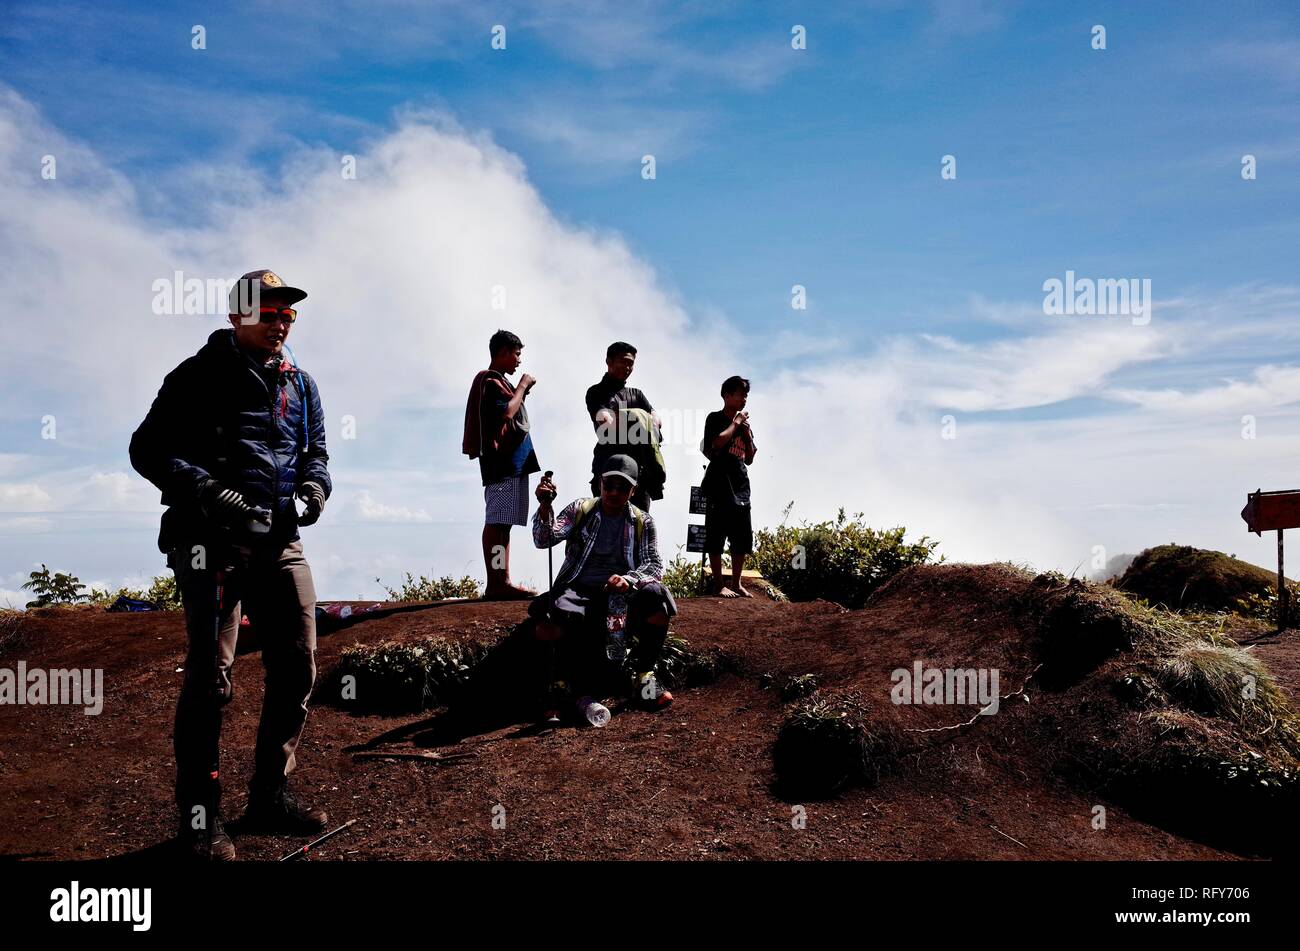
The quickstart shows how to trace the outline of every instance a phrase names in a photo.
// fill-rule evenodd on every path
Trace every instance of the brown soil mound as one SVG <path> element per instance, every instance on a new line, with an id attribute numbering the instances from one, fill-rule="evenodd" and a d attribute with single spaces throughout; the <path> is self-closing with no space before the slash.
<path id="1" fill-rule="evenodd" d="M 673 633 L 731 659 L 734 667 L 712 684 L 676 690 L 676 705 L 662 715 L 620 711 L 604 730 L 560 729 L 544 734 L 516 725 L 461 736 L 447 730 L 444 710 L 399 716 L 352 715 L 321 695 L 314 703 L 292 784 L 339 822 L 356 817 L 359 823 L 321 848 L 317 858 L 858 858 L 1222 858 L 1237 854 L 1172 830 L 1160 810 L 1135 815 L 1123 804 L 1138 799 L 1114 780 L 1151 735 L 1166 741 L 1165 726 L 1143 727 L 1143 711 L 1111 689 L 1137 655 L 1122 633 L 1069 608 L 1071 597 L 1092 606 L 1091 590 L 997 566 L 932 566 L 905 571 L 858 612 L 823 603 L 684 599 Z M 68 612 L 28 618 L 21 655 L 30 667 L 103 667 L 107 698 L 100 717 L 57 706 L 5 708 L 0 722 L 0 856 L 73 858 L 133 854 L 162 857 L 173 829 L 171 721 L 184 655 L 182 620 L 177 615 Z M 799 703 L 853 704 L 877 741 L 862 757 L 868 772 L 825 801 L 794 799 L 778 783 L 772 755 L 780 731 Z M 430 637 L 481 644 L 498 641 L 524 618 L 524 604 L 454 602 L 362 616 L 320 638 L 321 690 L 344 648 L 351 644 Z M 920 660 L 928 667 L 999 668 L 1001 712 L 975 718 L 979 706 L 900 705 L 890 702 L 891 672 Z M 256 658 L 246 654 L 235 667 L 235 699 L 227 711 L 224 739 L 227 813 L 241 812 L 263 688 Z M 441 766 L 434 761 L 353 759 L 351 748 L 466 753 L 472 758 Z M 270 859 L 301 843 L 283 838 L 238 836 L 241 858 Z M 1293 657 L 1296 633 L 1268 644 L 1278 661 Z M 814 674 L 815 693 L 784 687 L 806 674 Z M 1295 690 L 1296 668 L 1278 670 L 1285 690 Z M 1201 728 L 1213 719 L 1185 711 L 1186 723 Z M 1095 828 L 1096 806 L 1105 807 L 1105 828 Z M 1219 723 L 1225 743 L 1235 732 Z"/>
<path id="2" fill-rule="evenodd" d="M 845 715 L 862 721 L 858 734 L 878 759 L 860 778 L 868 784 L 890 770 L 915 773 L 915 765 L 937 750 L 954 757 L 990 741 L 1007 769 L 1063 779 L 1084 794 L 1117 799 L 1155 822 L 1207 840 L 1251 852 L 1283 852 L 1293 846 L 1300 739 L 1289 699 L 1294 680 L 1294 662 L 1281 664 L 1279 685 L 1233 642 L 1215 632 L 1204 633 L 1173 616 L 1142 609 L 1106 587 L 999 566 L 928 566 L 905 570 L 877 593 L 862 614 L 903 623 L 865 665 L 849 672 L 823 671 L 820 681 L 857 705 Z M 920 662 L 927 668 L 998 669 L 1000 708 L 994 716 L 978 716 L 980 705 L 902 705 L 888 703 L 894 682 L 885 675 Z M 816 697 L 794 707 L 797 716 L 819 703 Z M 1257 697 L 1239 699 L 1246 678 Z"/>

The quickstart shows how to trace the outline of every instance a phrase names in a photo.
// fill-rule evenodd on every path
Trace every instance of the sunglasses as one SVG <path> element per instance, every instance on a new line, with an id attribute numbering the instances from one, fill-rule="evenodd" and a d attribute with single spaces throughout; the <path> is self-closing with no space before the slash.
<path id="1" fill-rule="evenodd" d="M 632 485 L 625 480 L 619 477 L 607 477 L 602 480 L 602 488 L 607 491 L 628 492 L 632 491 Z"/>
<path id="2" fill-rule="evenodd" d="M 259 323 L 273 323 L 282 321 L 286 323 L 291 324 L 295 322 L 297 317 L 296 309 L 288 308 L 262 307 L 259 310 Z"/>

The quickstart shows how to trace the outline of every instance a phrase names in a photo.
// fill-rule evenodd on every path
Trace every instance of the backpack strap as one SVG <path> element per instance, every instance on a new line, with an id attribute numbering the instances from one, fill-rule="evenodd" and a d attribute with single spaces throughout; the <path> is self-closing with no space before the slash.
<path id="1" fill-rule="evenodd" d="M 302 418 L 302 441 L 300 450 L 304 455 L 309 445 L 309 416 L 310 412 L 305 385 L 302 381 L 302 372 L 296 362 L 296 358 L 286 343 L 283 347 L 288 353 L 295 372 L 293 374 L 295 385 L 299 395 Z"/>
<path id="2" fill-rule="evenodd" d="M 579 529 L 594 510 L 600 501 L 598 496 L 583 500 L 580 504 L 574 525 L 575 531 Z M 636 544 L 640 544 L 644 531 L 644 524 L 645 512 L 629 503 L 629 508 L 634 516 L 634 532 Z"/>
<path id="3" fill-rule="evenodd" d="M 594 509 L 600 499 L 593 497 L 584 500 L 580 503 L 574 525 L 575 530 L 579 529 Z"/>

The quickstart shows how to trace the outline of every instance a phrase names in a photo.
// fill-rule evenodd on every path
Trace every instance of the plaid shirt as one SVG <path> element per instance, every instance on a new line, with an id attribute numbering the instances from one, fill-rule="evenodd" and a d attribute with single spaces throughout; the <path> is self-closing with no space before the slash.
<path id="1" fill-rule="evenodd" d="M 580 526 L 576 524 L 580 506 L 589 499 L 577 499 L 566 506 L 558 515 L 543 522 L 541 507 L 534 514 L 532 524 L 533 537 L 536 548 L 549 548 L 566 540 L 565 558 L 555 581 L 557 589 L 580 577 L 595 545 L 602 519 L 602 507 L 599 500 Z M 622 576 L 635 588 L 663 580 L 663 564 L 658 550 L 656 525 L 650 516 L 629 503 L 624 531 L 624 550 L 627 562 L 636 567 Z M 635 525 L 638 515 L 643 521 L 641 539 L 636 538 Z"/>

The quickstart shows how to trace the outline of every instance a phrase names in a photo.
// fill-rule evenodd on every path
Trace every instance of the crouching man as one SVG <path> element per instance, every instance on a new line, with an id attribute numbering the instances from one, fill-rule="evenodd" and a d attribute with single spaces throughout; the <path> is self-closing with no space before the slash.
<path id="1" fill-rule="evenodd" d="M 550 478 L 544 475 L 535 492 L 540 504 L 532 523 L 534 544 L 546 549 L 565 541 L 565 557 L 551 589 L 530 603 L 529 615 L 538 622 L 539 636 L 548 630 L 563 634 L 558 640 L 559 672 L 570 681 L 552 687 L 548 720 L 559 720 L 559 696 L 574 696 L 578 713 L 594 723 L 587 711 L 618 671 L 629 665 L 632 671 L 631 700 L 645 709 L 664 709 L 673 699 L 657 682 L 654 674 L 677 605 L 662 581 L 663 567 L 652 517 L 629 502 L 637 487 L 638 468 L 634 460 L 620 453 L 607 458 L 600 473 L 600 498 L 581 498 L 569 503 L 557 517 L 551 508 L 558 491 Z"/>
<path id="2" fill-rule="evenodd" d="M 309 835 L 325 828 L 326 813 L 297 802 L 287 790 L 315 676 L 315 590 L 297 528 L 317 521 L 331 490 L 321 404 L 314 379 L 284 358 L 284 345 L 298 315 L 292 306 L 308 295 L 284 284 L 274 272 L 259 269 L 242 277 L 230 294 L 230 327 L 213 332 L 204 346 L 167 375 L 147 416 L 131 439 L 130 456 L 135 469 L 161 490 L 165 506 L 159 543 L 176 575 L 186 617 L 188 652 L 175 721 L 176 796 L 182 845 L 195 857 L 230 861 L 236 853 L 221 818 L 219 753 L 222 709 L 233 697 L 232 671 L 242 610 L 254 618 L 265 671 L 265 692 L 254 756 L 254 769 L 241 831 Z M 299 516 L 294 496 L 306 504 Z"/>

